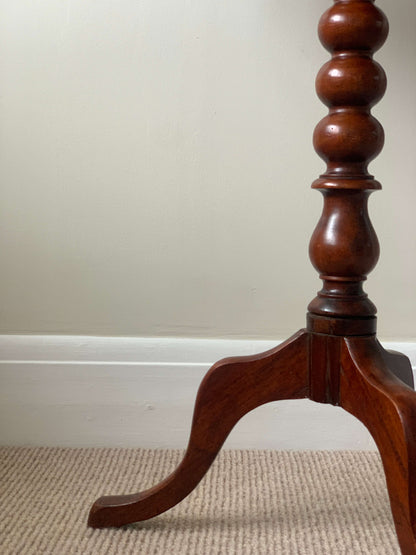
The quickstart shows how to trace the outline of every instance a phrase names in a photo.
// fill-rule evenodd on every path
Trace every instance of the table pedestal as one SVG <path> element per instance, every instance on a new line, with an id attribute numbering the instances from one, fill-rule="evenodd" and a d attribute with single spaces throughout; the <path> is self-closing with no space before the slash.
<path id="1" fill-rule="evenodd" d="M 232 428 L 243 415 L 262 404 L 277 400 L 306 398 L 343 407 L 366 425 L 378 446 L 384 467 L 394 520 L 402 552 L 407 555 L 416 555 L 416 396 L 410 362 L 403 354 L 385 351 L 376 338 L 376 309 L 363 290 L 363 282 L 378 261 L 379 245 L 367 211 L 367 201 L 371 192 L 381 188 L 367 170 L 368 163 L 382 150 L 384 135 L 381 125 L 371 114 L 371 107 L 385 94 L 386 78 L 383 70 L 372 55 L 384 42 L 388 33 L 388 21 L 372 0 L 335 0 L 333 6 L 320 18 L 319 33 L 321 42 L 332 54 L 331 60 L 322 67 L 317 78 L 317 93 L 329 109 L 328 115 L 317 125 L 314 135 L 314 147 L 327 164 L 327 171 L 312 185 L 324 195 L 324 208 L 310 245 L 310 257 L 323 282 L 323 288 L 309 305 L 307 327 L 276 348 L 255 356 L 224 359 L 213 366 L 202 382 L 197 395 L 189 444 L 183 460 L 177 469 L 161 483 L 150 489 L 136 494 L 102 497 L 95 502 L 90 512 L 89 525 L 93 527 L 119 526 L 153 517 L 173 507 L 193 490 L 208 470 Z"/>

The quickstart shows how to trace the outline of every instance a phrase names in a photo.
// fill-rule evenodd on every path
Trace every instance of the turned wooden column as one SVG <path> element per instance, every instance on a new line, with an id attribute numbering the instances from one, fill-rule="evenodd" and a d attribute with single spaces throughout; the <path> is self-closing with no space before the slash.
<path id="1" fill-rule="evenodd" d="M 316 88 L 319 98 L 329 107 L 329 113 L 316 126 L 314 134 L 314 146 L 316 151 L 327 164 L 326 172 L 313 183 L 313 187 L 321 192 L 324 198 L 323 213 L 310 242 L 310 258 L 323 281 L 323 288 L 309 306 L 308 328 L 312 331 L 325 332 L 340 335 L 374 333 L 376 308 L 363 291 L 363 282 L 376 264 L 379 256 L 379 244 L 368 214 L 367 205 L 370 193 L 382 187 L 368 172 L 368 165 L 381 151 L 384 141 L 383 127 L 371 114 L 371 109 L 382 97 L 386 88 L 386 77 L 383 69 L 373 58 L 373 54 L 385 42 L 388 32 L 388 23 L 384 14 L 369 0 L 337 1 L 322 17 L 319 24 L 319 37 L 324 47 L 332 54 L 332 58 L 319 71 L 316 81 Z"/>

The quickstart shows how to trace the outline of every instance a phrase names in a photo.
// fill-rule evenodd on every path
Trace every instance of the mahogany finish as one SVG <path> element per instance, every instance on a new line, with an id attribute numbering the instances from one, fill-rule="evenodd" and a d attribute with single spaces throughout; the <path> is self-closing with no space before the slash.
<path id="1" fill-rule="evenodd" d="M 179 502 L 193 490 L 208 470 L 232 428 L 243 415 L 264 403 L 284 399 L 308 398 L 318 402 L 339 405 L 362 421 L 375 439 L 383 461 L 393 516 L 402 554 L 416 555 L 416 396 L 410 362 L 403 354 L 385 351 L 376 338 L 376 309 L 363 290 L 363 283 L 377 262 L 379 254 L 378 240 L 368 215 L 367 204 L 370 193 L 382 187 L 368 172 L 368 164 L 382 149 L 384 138 L 382 126 L 371 114 L 371 107 L 384 95 L 387 77 L 380 65 L 373 60 L 373 54 L 384 42 L 388 33 L 388 21 L 372 0 L 335 0 L 333 6 L 322 16 L 319 26 L 320 41 L 333 57 L 318 73 L 316 84 L 318 96 L 329 108 L 328 114 L 317 126 L 314 133 L 314 147 L 327 164 L 327 170 L 313 184 L 324 196 L 323 212 L 310 242 L 310 258 L 324 283 L 322 289 L 309 306 L 307 327 L 273 350 L 254 356 L 224 359 L 213 366 L 202 382 L 197 396 L 189 444 L 183 460 L 176 471 L 155 487 L 137 494 L 102 497 L 94 503 L 89 516 L 89 525 L 93 527 L 119 526 L 153 517 L 167 510 Z"/>
<path id="2" fill-rule="evenodd" d="M 290 339 L 275 349 L 259 355 L 224 359 L 213 366 L 202 381 L 197 395 L 189 444 L 183 460 L 179 467 L 159 485 L 144 492 L 129 496 L 103 497 L 97 500 L 91 510 L 89 524 L 94 527 L 117 526 L 150 518 L 165 511 L 175 505 L 193 490 L 205 474 L 218 453 L 229 433 L 240 418 L 251 410 L 265 403 L 277 400 L 307 398 L 309 386 L 308 367 L 308 333 L 301 331 Z"/>

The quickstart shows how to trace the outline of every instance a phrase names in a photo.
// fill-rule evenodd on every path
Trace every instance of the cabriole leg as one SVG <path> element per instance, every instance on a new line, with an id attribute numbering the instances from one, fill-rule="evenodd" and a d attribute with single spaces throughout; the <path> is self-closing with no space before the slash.
<path id="1" fill-rule="evenodd" d="M 99 498 L 92 506 L 89 517 L 89 526 L 98 527 L 117 526 L 148 519 L 162 513 L 177 504 L 193 490 L 207 472 L 229 433 L 240 418 L 248 412 L 265 403 L 282 399 L 304 398 L 308 396 L 308 332 L 300 331 L 286 342 L 274 349 L 258 355 L 225 359 L 215 364 L 207 374 L 201 384 L 197 395 L 189 443 L 183 460 L 177 469 L 161 483 L 146 491 L 131 495 L 109 496 Z"/>
<path id="2" fill-rule="evenodd" d="M 341 362 L 340 403 L 342 407 L 355 416 L 366 425 L 378 446 L 383 463 L 393 516 L 401 550 L 404 555 L 416 555 L 416 393 L 395 376 L 388 366 L 384 351 L 375 338 L 345 338 Z"/>

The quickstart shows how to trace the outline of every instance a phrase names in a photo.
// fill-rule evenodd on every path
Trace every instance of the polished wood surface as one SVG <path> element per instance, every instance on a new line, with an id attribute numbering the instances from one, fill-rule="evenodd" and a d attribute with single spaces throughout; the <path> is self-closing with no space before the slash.
<path id="1" fill-rule="evenodd" d="M 313 187 L 322 192 L 324 199 L 323 213 L 310 242 L 310 258 L 323 280 L 323 288 L 309 306 L 309 312 L 317 316 L 371 318 L 376 314 L 376 307 L 363 292 L 362 283 L 377 263 L 379 255 L 379 244 L 368 214 L 368 198 L 371 192 L 380 188 L 380 184 L 368 173 L 368 164 L 381 151 L 384 141 L 384 133 L 381 125 L 371 114 L 370 109 L 384 94 L 386 87 L 386 76 L 380 65 L 372 59 L 373 54 L 385 41 L 388 31 L 388 24 L 385 16 L 371 1 L 344 1 L 335 3 L 321 18 L 318 29 L 321 42 L 332 55 L 332 59 L 321 68 L 316 79 L 316 89 L 319 97 L 329 108 L 329 113 L 316 126 L 313 139 L 315 150 L 327 164 L 327 171 L 314 182 Z"/>
<path id="2" fill-rule="evenodd" d="M 394 375 L 394 362 L 387 365 L 380 346 L 374 337 L 350 337 L 343 339 L 344 347 L 341 358 L 340 397 L 340 405 L 364 423 L 372 435 L 379 449 L 384 467 L 394 521 L 402 553 L 406 555 L 416 554 L 416 491 L 415 487 L 416 471 L 416 393 Z"/>
<path id="3" fill-rule="evenodd" d="M 301 331 L 282 345 L 261 355 L 224 359 L 213 366 L 202 381 L 196 399 L 190 439 L 184 459 L 176 471 L 155 487 L 141 493 L 131 496 L 103 497 L 96 502 L 91 510 L 89 524 L 96 527 L 105 526 L 116 526 L 149 518 L 161 513 L 175 505 L 193 490 L 208 470 L 232 428 L 243 415 L 264 403 L 285 399 L 304 398 L 308 396 L 308 364 L 307 351 L 308 335 L 305 331 Z"/>
<path id="4" fill-rule="evenodd" d="M 327 170 L 312 185 L 324 195 L 323 213 L 310 241 L 310 258 L 324 283 L 322 289 L 308 307 L 307 327 L 275 349 L 255 356 L 226 359 L 215 364 L 205 377 L 198 391 L 189 443 L 183 460 L 175 472 L 153 488 L 136 494 L 100 497 L 94 504 L 89 514 L 89 526 L 96 527 L 119 526 L 153 517 L 176 505 L 193 490 L 208 470 L 236 422 L 249 411 L 265 403 L 278 400 L 308 398 L 318 402 L 341 406 L 364 423 L 374 438 L 382 457 L 395 525 L 402 554 L 416 555 L 416 395 L 413 389 L 413 375 L 409 360 L 403 354 L 386 351 L 376 339 L 376 308 L 363 290 L 363 283 L 378 261 L 379 244 L 368 214 L 368 199 L 371 192 L 380 189 L 380 185 L 368 171 L 368 164 L 382 149 L 384 138 L 382 126 L 371 114 L 371 109 L 383 96 L 386 86 L 386 77 L 380 65 L 373 60 L 373 54 L 383 45 L 388 33 L 388 20 L 371 0 L 336 0 L 319 22 L 319 38 L 332 57 L 319 71 L 316 82 L 317 94 L 330 111 L 317 125 L 314 134 L 314 147 L 327 164 Z"/>

